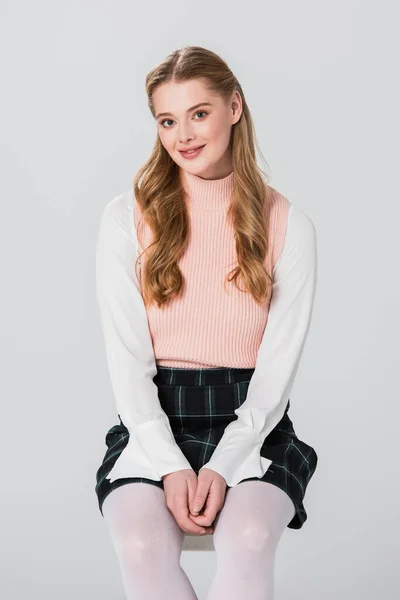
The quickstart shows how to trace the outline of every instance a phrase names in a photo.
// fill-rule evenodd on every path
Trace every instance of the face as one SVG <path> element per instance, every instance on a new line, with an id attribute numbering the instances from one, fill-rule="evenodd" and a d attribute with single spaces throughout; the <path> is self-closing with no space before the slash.
<path id="1" fill-rule="evenodd" d="M 232 170 L 230 139 L 232 125 L 238 121 L 241 115 L 242 107 L 241 96 L 236 90 L 227 106 L 221 98 L 211 94 L 199 79 L 192 79 L 188 81 L 177 83 L 168 82 L 157 87 L 153 94 L 153 102 L 157 127 L 161 143 L 178 166 L 188 172 L 206 179 L 217 179 L 227 176 Z M 181 153 L 182 149 L 195 148 L 199 146 L 204 146 L 202 150 L 191 158 Z"/>

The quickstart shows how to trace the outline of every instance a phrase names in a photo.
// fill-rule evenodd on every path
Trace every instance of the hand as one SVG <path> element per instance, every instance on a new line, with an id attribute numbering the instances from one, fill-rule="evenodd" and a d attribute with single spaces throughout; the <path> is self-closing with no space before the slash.
<path id="1" fill-rule="evenodd" d="M 197 484 L 197 476 L 194 470 L 190 469 L 185 469 L 168 474 L 162 477 L 167 506 L 181 530 L 192 535 L 203 535 L 211 533 L 214 528 L 195 523 L 189 516 L 189 504 L 196 494 Z"/>
<path id="2" fill-rule="evenodd" d="M 213 525 L 218 512 L 222 509 L 224 504 L 227 486 L 225 479 L 218 473 L 209 468 L 202 468 L 199 472 L 197 480 L 197 489 L 192 501 L 190 501 L 190 518 L 195 523 L 205 527 Z M 205 506 L 204 514 L 199 514 L 204 506 Z"/>

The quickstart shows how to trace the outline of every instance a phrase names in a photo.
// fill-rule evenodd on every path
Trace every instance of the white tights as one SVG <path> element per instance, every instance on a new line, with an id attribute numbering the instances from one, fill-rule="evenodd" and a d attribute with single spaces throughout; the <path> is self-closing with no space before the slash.
<path id="1" fill-rule="evenodd" d="M 147 483 L 128 483 L 113 490 L 104 500 L 103 513 L 119 563 L 127 600 L 198 600 L 186 573 L 179 564 L 184 534 L 166 505 L 165 496 L 163 489 Z M 227 490 L 224 505 L 214 523 L 213 541 L 217 558 L 217 569 L 206 600 L 237 600 L 247 598 L 254 600 L 272 600 L 274 596 L 274 558 L 279 539 L 295 512 L 294 505 L 288 495 L 275 485 L 254 480 L 243 482 Z"/>

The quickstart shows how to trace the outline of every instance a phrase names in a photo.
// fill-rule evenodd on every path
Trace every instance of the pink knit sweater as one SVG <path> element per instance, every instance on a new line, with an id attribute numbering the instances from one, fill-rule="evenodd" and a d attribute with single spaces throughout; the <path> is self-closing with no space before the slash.
<path id="1" fill-rule="evenodd" d="M 178 262 L 186 282 L 183 297 L 173 299 L 170 305 L 160 310 L 154 305 L 147 307 L 147 315 L 157 365 L 185 368 L 208 368 L 217 367 L 254 368 L 258 352 L 268 317 L 269 303 L 265 301 L 262 306 L 257 304 L 250 293 L 238 291 L 235 282 L 227 282 L 224 290 L 224 280 L 229 271 L 237 264 L 235 243 L 233 231 L 226 218 L 233 187 L 233 172 L 224 178 L 217 180 L 206 180 L 183 170 L 184 186 L 188 191 L 187 202 L 191 226 L 191 237 L 187 252 Z M 284 244 L 290 204 L 287 198 L 269 186 L 272 193 L 272 206 L 269 233 L 272 238 L 272 255 L 268 253 L 265 266 L 270 274 L 281 254 Z M 141 217 L 139 206 L 134 199 L 134 218 L 140 253 L 151 241 L 151 230 Z M 146 259 L 146 254 L 142 254 L 141 273 Z"/>

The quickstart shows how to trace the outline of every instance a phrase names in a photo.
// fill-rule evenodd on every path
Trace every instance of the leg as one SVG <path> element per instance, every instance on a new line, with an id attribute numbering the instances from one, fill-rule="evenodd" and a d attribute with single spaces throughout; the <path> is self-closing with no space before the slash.
<path id="1" fill-rule="evenodd" d="M 254 600 L 272 600 L 274 596 L 274 563 L 276 547 L 283 532 L 294 515 L 295 509 L 293 502 L 285 492 L 276 486 L 266 482 L 252 480 L 242 482 L 227 490 L 225 504 L 215 520 L 213 539 L 217 557 L 217 569 L 206 600 L 218 600 L 225 598 L 236 600 L 247 598 Z"/>
<path id="2" fill-rule="evenodd" d="M 198 600 L 186 574 L 180 566 L 180 558 L 184 535 L 166 505 L 164 491 L 156 486 L 144 483 L 129 483 L 116 488 L 103 501 L 103 513 L 119 563 L 127 600 Z"/>

